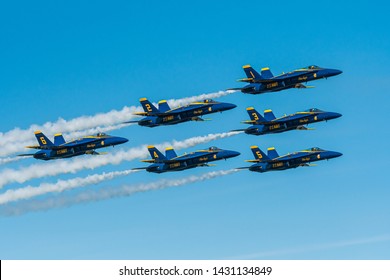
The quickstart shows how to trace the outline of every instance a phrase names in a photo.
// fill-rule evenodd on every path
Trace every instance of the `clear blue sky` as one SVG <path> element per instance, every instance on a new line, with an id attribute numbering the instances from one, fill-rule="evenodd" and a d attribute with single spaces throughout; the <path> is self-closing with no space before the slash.
<path id="1" fill-rule="evenodd" d="M 0 259 L 223 259 L 227 258 L 304 259 L 390 259 L 390 188 L 388 172 L 389 162 L 389 88 L 390 40 L 388 28 L 388 2 L 373 5 L 371 1 L 357 1 L 353 3 L 334 1 L 309 2 L 279 1 L 273 4 L 260 1 L 150 1 L 84 2 L 78 1 L 40 2 L 18 1 L 0 5 L 0 93 L 2 98 L 0 131 L 5 132 L 17 127 L 23 128 L 63 118 L 67 119 L 119 109 L 126 105 L 138 105 L 139 97 L 147 97 L 154 101 L 195 95 L 240 86 L 235 80 L 243 77 L 242 65 L 249 64 L 256 68 L 269 67 L 276 74 L 312 64 L 344 70 L 341 76 L 310 83 L 316 88 L 308 90 L 292 90 L 256 96 L 244 95 L 240 92 L 219 99 L 239 105 L 234 110 L 211 116 L 213 122 L 191 123 L 153 129 L 132 126 L 110 133 L 129 138 L 126 148 L 146 143 L 155 143 L 247 127 L 239 122 L 247 118 L 245 107 L 254 106 L 260 111 L 271 108 L 277 116 L 313 107 L 342 113 L 343 117 L 332 121 L 313 125 L 315 131 L 294 131 L 276 135 L 258 136 L 240 135 L 182 151 L 187 152 L 212 145 L 241 152 L 241 156 L 227 161 L 217 162 L 217 166 L 159 175 L 142 172 L 102 184 L 96 189 L 198 175 L 214 170 L 224 170 L 247 165 L 243 160 L 253 158 L 248 147 L 255 144 L 264 149 L 273 145 L 282 154 L 314 146 L 342 152 L 344 157 L 320 162 L 314 167 L 261 174 L 245 171 L 185 186 L 141 193 L 130 196 L 12 217 L 0 217 Z M 76 174 L 33 180 L 22 185 L 12 184 L 8 189 L 116 170 L 122 170 L 145 165 L 135 161 L 80 172 Z M 32 158 L 0 167 L 16 168 L 36 163 Z M 71 197 L 81 191 L 75 190 L 58 195 Z"/>

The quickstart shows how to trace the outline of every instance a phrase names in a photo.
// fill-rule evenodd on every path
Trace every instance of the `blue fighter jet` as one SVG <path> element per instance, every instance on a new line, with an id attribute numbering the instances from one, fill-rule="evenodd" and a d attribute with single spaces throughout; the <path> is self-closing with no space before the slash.
<path id="1" fill-rule="evenodd" d="M 171 109 L 166 100 L 161 100 L 158 104 L 158 109 L 150 102 L 145 98 L 141 98 L 140 102 L 144 110 L 144 112 L 133 113 L 136 115 L 145 116 L 147 117 L 137 121 L 129 121 L 124 123 L 137 123 L 141 126 L 152 127 L 163 125 L 171 125 L 183 122 L 192 121 L 205 121 L 200 117 L 203 115 L 224 111 L 232 109 L 236 107 L 236 105 L 228 103 L 224 103 L 215 101 L 209 99 L 199 102 L 194 102 L 187 105 Z"/>
<path id="2" fill-rule="evenodd" d="M 251 126 L 245 129 L 239 129 L 234 131 L 243 131 L 247 134 L 257 135 L 261 135 L 274 133 L 278 133 L 295 129 L 300 130 L 309 130 L 305 125 L 312 123 L 334 119 L 342 116 L 341 114 L 333 112 L 327 112 L 314 108 L 277 118 L 275 116 L 271 110 L 264 110 L 264 117 L 259 113 L 252 107 L 248 107 L 246 110 L 251 120 L 249 121 L 245 121 L 242 123 L 252 124 Z"/>
<path id="3" fill-rule="evenodd" d="M 32 156 L 36 159 L 45 160 L 50 160 L 63 158 L 67 158 L 77 156 L 85 154 L 96 155 L 101 155 L 94 150 L 97 149 L 102 148 L 110 146 L 114 146 L 128 142 L 128 139 L 120 137 L 112 136 L 108 135 L 104 133 L 99 133 L 93 136 L 88 136 L 82 137 L 78 139 L 67 142 L 65 142 L 64 138 L 61 133 L 54 136 L 54 144 L 40 131 L 36 131 L 35 135 L 38 141 L 39 145 L 35 146 L 27 146 L 26 148 L 38 149 L 41 150 L 33 154 L 22 154 L 18 156 Z"/>
<path id="4" fill-rule="evenodd" d="M 251 150 L 255 158 L 254 160 L 247 160 L 247 162 L 254 162 L 253 166 L 238 168 L 241 169 L 248 169 L 255 172 L 262 172 L 282 170 L 299 167 L 300 166 L 311 166 L 310 163 L 311 162 L 322 160 L 326 160 L 341 156 L 342 153 L 332 151 L 328 151 L 315 147 L 305 150 L 288 154 L 281 157 L 273 147 L 268 149 L 268 153 L 267 155 L 261 150 L 256 146 L 251 146 Z"/>
<path id="5" fill-rule="evenodd" d="M 165 156 L 156 148 L 153 146 L 148 146 L 148 150 L 152 158 L 153 159 L 147 160 L 142 160 L 142 162 L 152 163 L 149 167 L 133 168 L 135 170 L 140 169 L 144 169 L 149 172 L 157 173 L 161 173 L 173 171 L 181 171 L 187 169 L 194 168 L 200 166 L 210 166 L 208 162 L 231 158 L 240 155 L 240 153 L 235 151 L 226 150 L 220 149 L 216 147 L 211 147 L 205 150 L 200 150 L 179 156 L 178 157 L 176 153 L 172 147 L 167 148 Z"/>
<path id="6" fill-rule="evenodd" d="M 249 65 L 245 65 L 243 68 L 247 78 L 239 79 L 238 82 L 245 82 L 250 83 L 242 88 L 234 88 L 234 90 L 240 90 L 244 93 L 251 94 L 259 94 L 283 90 L 291 88 L 309 88 L 312 87 L 302 84 L 310 81 L 335 76 L 341 74 L 342 71 L 334 69 L 323 68 L 313 65 L 296 70 L 276 76 L 273 75 L 269 68 L 262 68 L 260 74 Z"/>

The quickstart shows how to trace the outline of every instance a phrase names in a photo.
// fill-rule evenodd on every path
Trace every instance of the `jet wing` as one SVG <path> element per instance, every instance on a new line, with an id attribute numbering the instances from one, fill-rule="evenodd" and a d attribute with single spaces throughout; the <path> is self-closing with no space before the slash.
<path id="1" fill-rule="evenodd" d="M 304 163 L 305 164 L 301 164 L 300 166 L 311 167 L 318 166 L 316 164 L 312 164 Z"/>
<path id="2" fill-rule="evenodd" d="M 300 89 L 314 88 L 314 86 L 307 86 L 300 83 L 297 84 L 296 83 L 294 87 Z"/>
<path id="3" fill-rule="evenodd" d="M 309 128 L 303 125 L 298 126 L 296 129 L 299 130 L 316 130 L 313 128 Z"/>
<path id="4" fill-rule="evenodd" d="M 190 120 L 195 121 L 210 121 L 213 120 L 209 118 L 205 119 L 204 119 L 200 117 L 194 117 Z"/>
<path id="5" fill-rule="evenodd" d="M 107 154 L 107 152 L 103 152 L 99 153 L 93 150 L 90 150 L 86 151 L 86 154 L 91 155 L 103 155 Z"/>

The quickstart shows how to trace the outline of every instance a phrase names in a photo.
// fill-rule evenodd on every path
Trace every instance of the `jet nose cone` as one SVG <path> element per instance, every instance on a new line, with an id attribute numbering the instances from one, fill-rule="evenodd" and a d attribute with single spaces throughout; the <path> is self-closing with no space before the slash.
<path id="1" fill-rule="evenodd" d="M 127 138 L 119 137 L 118 136 L 115 140 L 116 144 L 121 144 L 125 143 L 129 141 Z"/>
<path id="2" fill-rule="evenodd" d="M 330 113 L 327 113 L 326 119 L 328 120 L 338 118 L 342 116 L 342 114 L 333 112 L 328 112 Z"/>
<path id="3" fill-rule="evenodd" d="M 240 153 L 235 151 L 228 151 L 227 155 L 228 153 L 228 157 L 235 157 L 240 155 Z"/>
<path id="4" fill-rule="evenodd" d="M 237 105 L 229 103 L 224 103 L 224 110 L 228 110 L 233 109 L 237 107 Z"/>
<path id="5" fill-rule="evenodd" d="M 335 76 L 340 74 L 343 73 L 341 70 L 335 69 L 329 69 L 328 74 L 329 72 L 329 76 Z"/>
<path id="6" fill-rule="evenodd" d="M 339 157 L 343 155 L 343 154 L 339 152 L 335 152 L 335 157 Z"/>
<path id="7" fill-rule="evenodd" d="M 333 152 L 329 152 L 329 158 L 334 158 L 342 156 L 343 154 L 339 152 L 337 152 L 331 151 Z"/>

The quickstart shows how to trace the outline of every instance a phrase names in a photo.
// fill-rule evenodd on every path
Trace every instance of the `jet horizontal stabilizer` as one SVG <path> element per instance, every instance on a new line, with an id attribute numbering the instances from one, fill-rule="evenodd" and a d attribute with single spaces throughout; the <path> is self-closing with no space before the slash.
<path id="1" fill-rule="evenodd" d="M 34 146 L 35 145 L 31 146 L 24 146 L 27 148 L 33 149 L 48 150 L 56 150 L 61 149 L 64 147 L 58 146 L 50 146 L 46 145 L 42 146 L 38 145 Z"/>
<path id="2" fill-rule="evenodd" d="M 152 163 L 154 163 L 157 162 L 153 159 L 149 159 L 151 160 L 141 160 L 141 162 Z"/>
<path id="3" fill-rule="evenodd" d="M 257 124 L 261 125 L 274 124 L 278 122 L 274 121 L 271 121 L 273 122 L 254 120 L 248 120 L 244 121 L 241 121 L 241 123 L 248 124 Z"/>
<path id="4" fill-rule="evenodd" d="M 48 148 L 45 146 L 41 146 L 36 145 L 32 146 L 25 146 L 25 148 L 36 149 L 44 149 Z"/>
<path id="5" fill-rule="evenodd" d="M 137 113 L 133 113 L 133 115 L 146 116 L 154 116 L 161 117 L 175 114 L 173 113 L 169 113 L 153 112 L 135 112 Z"/>
<path id="6" fill-rule="evenodd" d="M 185 161 L 185 159 L 179 160 L 170 160 L 164 159 L 158 160 L 154 159 L 150 159 L 148 160 L 141 160 L 141 162 L 150 163 L 176 163 L 181 161 Z"/>
<path id="7" fill-rule="evenodd" d="M 252 78 L 243 78 L 241 79 L 236 80 L 239 82 L 246 82 L 251 83 L 255 80 Z"/>
<path id="8" fill-rule="evenodd" d="M 255 159 L 251 160 L 244 160 L 247 162 L 253 162 L 256 163 L 261 161 L 258 159 Z"/>
<path id="9" fill-rule="evenodd" d="M 246 121 L 241 121 L 241 123 L 248 124 L 254 124 L 257 122 L 254 120 L 244 120 Z"/>
<path id="10" fill-rule="evenodd" d="M 259 163 L 260 162 L 264 163 L 271 162 L 279 162 L 283 160 L 281 160 L 275 161 L 267 159 L 262 160 L 260 159 L 255 159 L 251 160 L 244 160 L 247 162 Z"/>
<path id="11" fill-rule="evenodd" d="M 146 112 L 136 112 L 134 113 L 133 114 L 133 115 L 146 116 L 152 115 L 150 113 Z"/>

